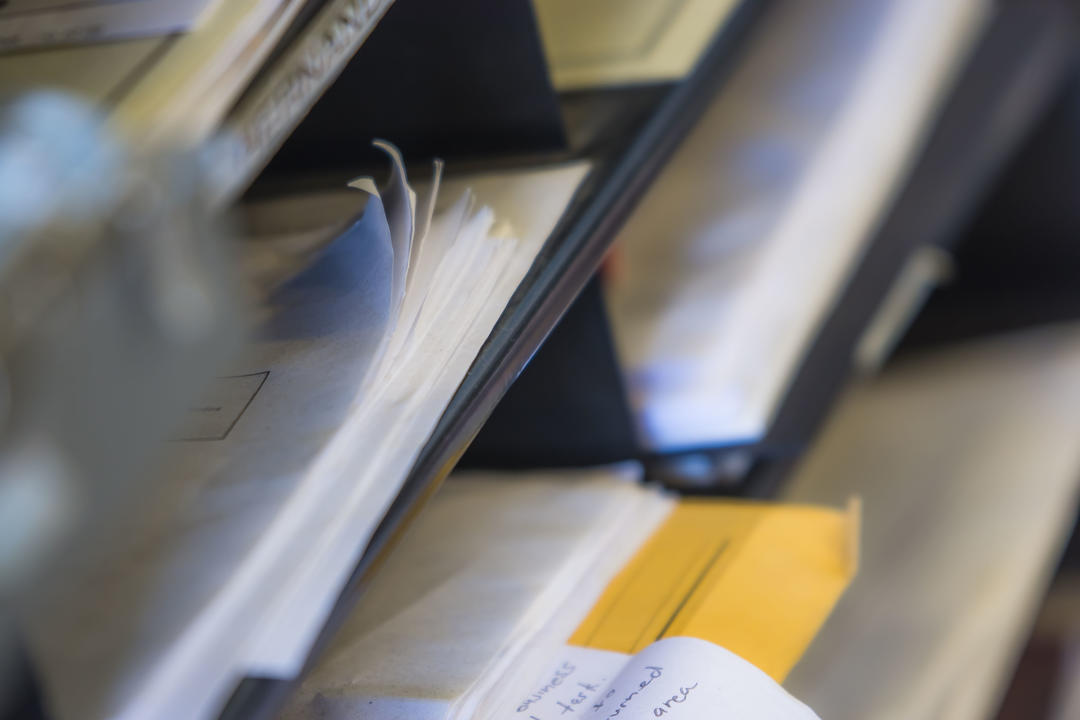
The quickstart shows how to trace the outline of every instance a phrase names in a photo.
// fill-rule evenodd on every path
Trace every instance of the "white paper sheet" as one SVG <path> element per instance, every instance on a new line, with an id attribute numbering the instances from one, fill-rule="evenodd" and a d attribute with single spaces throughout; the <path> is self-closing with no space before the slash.
<path id="1" fill-rule="evenodd" d="M 693 638 L 677 637 L 660 640 L 634 656 L 568 645 L 518 700 L 485 716 L 491 720 L 557 720 L 569 717 L 578 720 L 653 720 L 660 718 L 679 720 L 818 720 L 818 716 L 760 670 L 737 656 L 711 643 Z"/>

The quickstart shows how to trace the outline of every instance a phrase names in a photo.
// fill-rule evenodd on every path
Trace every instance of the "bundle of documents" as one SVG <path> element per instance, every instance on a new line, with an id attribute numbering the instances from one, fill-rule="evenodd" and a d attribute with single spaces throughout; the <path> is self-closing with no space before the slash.
<path id="1" fill-rule="evenodd" d="M 249 182 L 350 59 L 393 0 L 129 0 L 122 2 L 72 2 L 17 0 L 0 9 L 0 47 L 30 48 L 0 56 L 0 96 L 50 89 L 67 91 L 108 112 L 124 138 L 140 143 L 194 146 L 206 141 L 216 132 L 223 131 L 223 141 L 213 154 L 221 196 L 229 198 Z"/>
<path id="2" fill-rule="evenodd" d="M 889 203 L 987 6 L 982 0 L 941 3 L 935 0 L 833 0 L 815 3 L 786 2 L 764 18 L 760 36 L 719 95 L 627 221 L 616 242 L 607 291 L 614 336 L 644 440 L 651 448 L 666 450 L 705 445 L 752 443 L 762 438 L 804 354 L 838 298 Z"/>
<path id="3" fill-rule="evenodd" d="M 817 717 L 777 685 L 799 656 L 854 573 L 857 511 L 706 500 L 679 502 L 632 482 L 641 472 L 634 465 L 608 468 L 514 475 L 461 475 L 451 478 L 388 561 L 375 583 L 283 714 L 287 720 L 407 718 L 511 718 L 550 720 L 570 713 L 585 718 L 722 717 L 796 719 Z"/>
<path id="4" fill-rule="evenodd" d="M 366 177 L 341 193 L 287 201 L 288 217 L 329 222 L 328 206 L 344 209 L 347 231 L 331 222 L 329 247 L 320 250 L 319 228 L 277 225 L 274 206 L 252 210 L 279 234 L 251 241 L 272 247 L 302 247 L 306 268 L 287 279 L 268 270 L 259 331 L 239 362 L 193 405 L 172 448 L 157 503 L 123 529 L 124 548 L 66 580 L 53 602 L 43 602 L 27 620 L 30 650 L 40 670 L 49 704 L 56 718 L 200 718 L 212 715 L 242 675 L 290 677 L 298 671 L 335 598 L 474 358 L 589 168 L 580 164 L 446 181 L 437 168 L 432 182 L 414 193 L 396 150 L 383 144 L 394 165 L 390 181 L 380 189 Z"/>
<path id="5" fill-rule="evenodd" d="M 68 0 L 9 0 L 0 7 L 0 51 L 38 46 L 93 42 L 104 40 L 163 35 L 169 33 L 190 31 L 221 0 L 130 0 L 120 3 L 103 0 L 84 0 L 80 2 Z"/>

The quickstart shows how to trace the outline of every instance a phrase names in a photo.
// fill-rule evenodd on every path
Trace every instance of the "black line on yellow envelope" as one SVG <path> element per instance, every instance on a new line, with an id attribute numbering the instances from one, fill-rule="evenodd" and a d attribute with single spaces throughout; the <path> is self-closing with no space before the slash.
<path id="1" fill-rule="evenodd" d="M 684 595 L 664 626 L 655 638 L 657 640 L 661 639 L 672 625 L 680 613 L 701 585 L 704 580 L 726 548 L 729 543 L 729 539 L 724 539 L 720 543 L 709 560 L 685 595 Z"/>

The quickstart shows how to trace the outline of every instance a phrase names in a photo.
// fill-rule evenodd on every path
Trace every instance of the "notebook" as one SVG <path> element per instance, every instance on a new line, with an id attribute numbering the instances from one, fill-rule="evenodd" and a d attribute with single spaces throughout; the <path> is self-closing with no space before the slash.
<path id="1" fill-rule="evenodd" d="M 340 193 L 342 222 L 328 222 L 325 202 L 305 214 L 315 225 L 300 222 L 305 212 L 289 212 L 297 226 L 252 222 L 252 227 L 277 228 L 278 234 L 249 241 L 263 269 L 257 331 L 243 354 L 193 402 L 170 448 L 156 502 L 139 517 L 125 518 L 127 542 L 122 551 L 72 577 L 28 619 L 29 641 L 52 712 L 59 718 L 197 718 L 211 716 L 243 674 L 284 677 L 295 673 L 353 566 L 482 344 L 589 169 L 585 163 L 444 180 L 437 165 L 430 181 L 412 189 L 396 149 L 381 143 L 391 160 L 391 178 L 381 186 L 363 177 Z M 288 256 L 299 265 L 279 273 L 280 256 Z"/>

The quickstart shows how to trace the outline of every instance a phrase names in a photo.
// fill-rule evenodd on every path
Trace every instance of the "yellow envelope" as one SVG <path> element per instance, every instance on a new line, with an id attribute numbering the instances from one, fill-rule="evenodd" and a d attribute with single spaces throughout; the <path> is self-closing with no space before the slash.
<path id="1" fill-rule="evenodd" d="M 845 511 L 819 507 L 717 499 L 686 499 L 679 502 L 670 515 L 615 578 L 571 638 L 570 644 L 633 654 L 663 637 L 688 636 L 710 641 L 737 654 L 781 682 L 805 650 L 858 569 L 859 502 L 853 499 Z"/>

